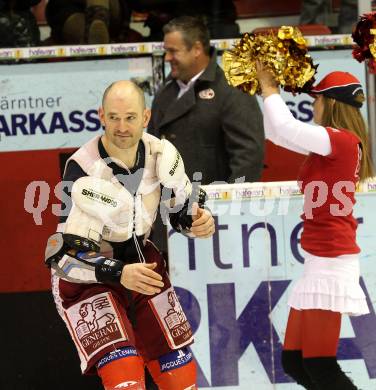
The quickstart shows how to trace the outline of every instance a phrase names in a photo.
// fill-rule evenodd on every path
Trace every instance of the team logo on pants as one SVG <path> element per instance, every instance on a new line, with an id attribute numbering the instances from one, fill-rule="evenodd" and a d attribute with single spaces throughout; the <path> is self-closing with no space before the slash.
<path id="1" fill-rule="evenodd" d="M 128 338 L 126 332 L 113 303 L 111 293 L 102 293 L 82 301 L 71 307 L 65 311 L 65 316 L 72 336 L 78 349 L 84 357 L 88 360 L 105 347 L 119 341 L 126 341 Z"/>
<path id="2" fill-rule="evenodd" d="M 170 288 L 148 301 L 152 309 L 157 318 L 162 330 L 171 349 L 177 349 L 192 342 L 193 340 L 193 334 L 189 323 L 175 293 L 174 289 L 171 286 Z"/>

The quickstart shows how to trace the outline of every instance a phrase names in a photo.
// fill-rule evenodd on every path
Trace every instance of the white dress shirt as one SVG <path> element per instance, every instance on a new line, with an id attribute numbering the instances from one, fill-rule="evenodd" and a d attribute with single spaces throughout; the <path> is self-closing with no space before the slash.
<path id="1" fill-rule="evenodd" d="M 193 86 L 195 82 L 204 71 L 206 69 L 204 69 L 189 80 L 190 81 L 186 84 L 180 80 L 176 80 L 178 85 L 180 89 L 177 99 L 178 99 L 182 96 Z"/>

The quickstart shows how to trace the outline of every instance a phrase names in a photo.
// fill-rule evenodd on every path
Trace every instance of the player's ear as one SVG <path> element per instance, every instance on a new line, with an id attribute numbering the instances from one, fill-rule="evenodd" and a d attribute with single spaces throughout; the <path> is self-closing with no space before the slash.
<path id="1" fill-rule="evenodd" d="M 98 112 L 98 116 L 100 120 L 101 124 L 103 128 L 105 127 L 104 116 L 105 118 L 103 106 L 99 107 Z"/>
<path id="2" fill-rule="evenodd" d="M 145 128 L 147 127 L 151 117 L 151 110 L 149 108 L 145 108 L 143 114 L 143 127 Z"/>

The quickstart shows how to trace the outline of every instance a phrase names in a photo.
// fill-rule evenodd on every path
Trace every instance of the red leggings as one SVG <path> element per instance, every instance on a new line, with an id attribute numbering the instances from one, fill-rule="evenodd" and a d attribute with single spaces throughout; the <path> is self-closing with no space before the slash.
<path id="1" fill-rule="evenodd" d="M 101 378 L 105 390 L 145 390 L 145 386 L 144 369 L 145 365 L 143 359 L 139 356 L 129 356 L 111 362 L 98 369 L 98 374 Z M 196 390 L 196 366 L 194 360 L 178 367 L 164 372 L 161 371 L 161 366 L 159 360 L 154 360 L 147 363 L 146 365 L 154 381 L 160 390 Z"/>
<path id="2" fill-rule="evenodd" d="M 341 326 L 341 313 L 325 310 L 315 309 L 298 311 L 292 308 L 289 315 L 285 338 L 284 347 L 285 350 L 301 350 L 303 358 L 320 357 L 331 357 L 336 356 Z"/>

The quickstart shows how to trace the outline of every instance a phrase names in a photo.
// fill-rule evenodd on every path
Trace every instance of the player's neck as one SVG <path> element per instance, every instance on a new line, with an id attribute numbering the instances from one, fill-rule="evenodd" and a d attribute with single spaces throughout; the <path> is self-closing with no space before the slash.
<path id="1" fill-rule="evenodd" d="M 130 169 L 134 167 L 136 160 L 138 147 L 138 143 L 126 149 L 122 149 L 111 143 L 107 141 L 106 137 L 102 137 L 102 142 L 105 149 L 107 153 L 112 159 L 116 160 L 120 160 L 126 167 Z"/>

